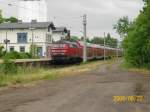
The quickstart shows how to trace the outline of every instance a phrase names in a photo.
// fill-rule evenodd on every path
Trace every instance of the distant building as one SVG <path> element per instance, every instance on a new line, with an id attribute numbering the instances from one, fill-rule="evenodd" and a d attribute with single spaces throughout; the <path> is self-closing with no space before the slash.
<path id="1" fill-rule="evenodd" d="M 57 27 L 52 31 L 53 33 L 52 38 L 52 42 L 56 42 L 64 39 L 67 40 L 65 39 L 70 39 L 70 31 L 66 29 L 68 28 L 64 27 Z"/>
<path id="2" fill-rule="evenodd" d="M 24 22 L 30 22 L 32 20 L 36 20 L 40 22 L 45 22 L 49 21 L 46 19 L 48 18 L 47 15 L 47 5 L 45 0 L 19 0 L 18 9 L 18 19 L 23 21 Z"/>
<path id="3" fill-rule="evenodd" d="M 67 29 L 65 28 L 59 28 L 55 27 L 53 23 L 51 22 L 37 22 L 35 21 L 22 23 L 20 20 L 18 23 L 6 23 L 0 24 L 0 45 L 2 45 L 9 51 L 27 52 L 31 51 L 30 50 L 31 45 L 34 43 L 37 47 L 38 51 L 38 55 L 42 57 L 46 57 L 50 55 L 49 53 L 49 49 L 51 45 L 52 41 L 53 40 L 57 40 L 65 38 L 67 38 L 68 34 Z M 5 43 L 7 39 L 8 41 L 7 49 Z"/>

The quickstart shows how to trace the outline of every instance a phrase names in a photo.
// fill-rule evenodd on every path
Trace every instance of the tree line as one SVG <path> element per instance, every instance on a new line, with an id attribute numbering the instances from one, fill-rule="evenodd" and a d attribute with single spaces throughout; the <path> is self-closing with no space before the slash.
<path id="1" fill-rule="evenodd" d="M 130 65 L 138 67 L 143 67 L 150 68 L 150 0 L 143 0 L 144 4 L 144 6 L 137 18 L 134 21 L 130 22 L 128 18 L 129 17 L 124 17 L 119 19 L 117 23 L 114 25 L 114 29 L 116 29 L 117 33 L 123 38 L 123 42 L 122 45 L 124 49 L 124 57 L 127 63 Z"/>
<path id="2" fill-rule="evenodd" d="M 17 18 L 10 16 L 12 17 L 7 18 L 3 17 L 2 14 L 2 10 L 0 10 L 0 24 L 3 23 L 8 22 L 12 23 L 16 23 L 18 20 Z"/>
<path id="3" fill-rule="evenodd" d="M 110 47 L 116 48 L 118 43 L 118 40 L 114 38 L 110 35 L 110 34 L 109 32 L 105 38 L 105 44 Z M 96 37 L 90 38 L 92 39 L 88 38 L 87 39 L 88 44 L 89 43 L 101 45 L 103 46 L 104 44 L 104 37 L 94 36 Z M 82 41 L 85 39 L 83 37 L 79 38 L 78 36 L 71 36 L 71 41 Z"/>

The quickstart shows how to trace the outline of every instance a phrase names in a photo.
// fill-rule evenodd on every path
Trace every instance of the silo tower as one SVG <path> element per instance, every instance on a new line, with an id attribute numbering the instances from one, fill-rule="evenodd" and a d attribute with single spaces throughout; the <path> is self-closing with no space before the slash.
<path id="1" fill-rule="evenodd" d="M 30 22 L 32 20 L 37 20 L 39 22 L 46 22 L 47 20 L 47 4 L 45 0 L 19 0 L 18 11 L 18 19 L 23 21 L 24 22 Z"/>

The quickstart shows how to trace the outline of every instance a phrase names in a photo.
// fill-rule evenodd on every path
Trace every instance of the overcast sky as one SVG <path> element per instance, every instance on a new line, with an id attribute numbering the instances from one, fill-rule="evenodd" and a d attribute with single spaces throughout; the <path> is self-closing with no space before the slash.
<path id="1" fill-rule="evenodd" d="M 124 16 L 128 16 L 131 20 L 137 17 L 138 14 L 143 5 L 142 0 L 47 0 L 49 20 L 55 22 L 53 23 L 57 26 L 64 26 L 68 27 L 73 35 L 82 35 L 82 20 L 81 16 L 86 13 L 88 17 L 88 23 L 87 30 L 88 36 L 102 36 L 104 32 L 110 32 L 114 37 L 118 37 L 112 26 L 120 17 Z M 5 16 L 17 16 L 17 0 L 0 0 L 0 7 L 3 11 Z M 9 3 L 14 4 L 12 7 L 8 6 Z"/>

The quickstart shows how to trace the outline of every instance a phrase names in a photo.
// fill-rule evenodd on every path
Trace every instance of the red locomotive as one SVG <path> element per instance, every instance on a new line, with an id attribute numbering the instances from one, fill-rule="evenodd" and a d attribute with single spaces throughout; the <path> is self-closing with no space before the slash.
<path id="1" fill-rule="evenodd" d="M 82 61 L 83 59 L 83 49 L 84 43 L 81 41 L 76 42 L 64 41 L 60 41 L 60 42 L 53 44 L 51 48 L 51 56 L 53 61 L 73 61 L 71 62 L 78 61 Z M 100 59 L 104 58 L 104 51 L 105 51 L 105 55 L 107 59 L 108 58 L 111 57 L 116 56 L 117 52 L 117 49 L 115 48 L 105 47 L 105 50 L 104 50 L 104 46 L 102 46 L 94 44 L 87 43 L 87 59 L 89 60 L 96 59 Z M 118 50 L 118 56 L 121 56 L 122 52 L 121 50 Z"/>

